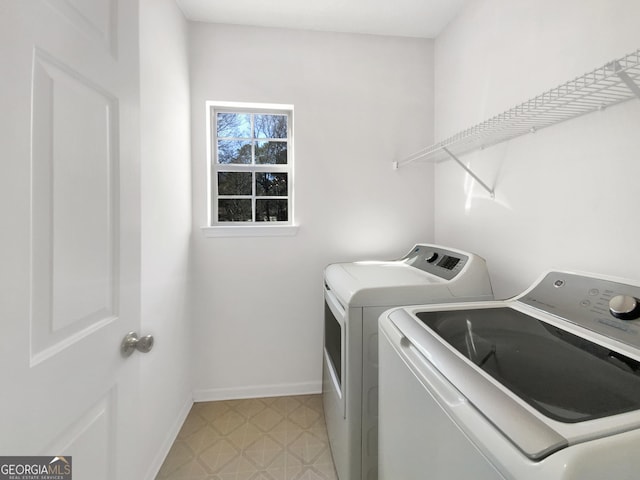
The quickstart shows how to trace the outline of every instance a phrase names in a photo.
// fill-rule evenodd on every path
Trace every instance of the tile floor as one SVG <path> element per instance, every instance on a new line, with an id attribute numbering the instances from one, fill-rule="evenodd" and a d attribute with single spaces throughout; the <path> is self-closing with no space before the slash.
<path id="1" fill-rule="evenodd" d="M 161 480 L 337 480 L 329 448 L 320 394 L 284 397 L 196 403 L 190 412 L 156 479 Z"/>

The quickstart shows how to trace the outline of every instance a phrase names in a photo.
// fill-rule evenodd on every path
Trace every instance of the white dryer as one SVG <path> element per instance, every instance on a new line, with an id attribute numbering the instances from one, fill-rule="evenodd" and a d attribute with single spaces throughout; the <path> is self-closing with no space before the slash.
<path id="1" fill-rule="evenodd" d="M 416 304 L 489 300 L 494 299 L 485 260 L 474 254 L 434 245 L 418 244 L 401 259 L 394 261 L 369 261 L 333 264 L 326 267 L 324 274 L 325 322 L 323 376 L 323 403 L 331 450 L 339 480 L 373 480 L 377 479 L 378 449 L 377 427 L 378 407 L 378 318 L 386 310 L 395 306 Z"/>
<path id="2" fill-rule="evenodd" d="M 463 304 L 413 306 L 391 310 L 380 317 L 380 479 L 399 480 L 473 478 L 479 480 L 601 480 L 607 478 L 636 480 L 640 471 L 640 339 L 640 284 L 631 284 L 623 280 L 554 271 L 543 276 L 532 288 L 513 300 Z"/>

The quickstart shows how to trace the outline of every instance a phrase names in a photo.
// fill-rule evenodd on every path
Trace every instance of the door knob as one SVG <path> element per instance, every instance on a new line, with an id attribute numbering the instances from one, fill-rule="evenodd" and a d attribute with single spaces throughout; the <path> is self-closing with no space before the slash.
<path id="1" fill-rule="evenodd" d="M 129 357 L 136 349 L 142 353 L 146 353 L 150 351 L 153 347 L 154 343 L 154 339 L 152 335 L 149 335 L 139 338 L 136 332 L 129 332 L 124 338 L 121 344 L 121 353 L 123 357 Z"/>

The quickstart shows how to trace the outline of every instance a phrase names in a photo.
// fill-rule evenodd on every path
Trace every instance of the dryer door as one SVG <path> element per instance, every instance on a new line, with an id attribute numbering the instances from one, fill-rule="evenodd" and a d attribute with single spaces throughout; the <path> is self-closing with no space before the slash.
<path id="1" fill-rule="evenodd" d="M 346 329 L 347 313 L 335 296 L 330 290 L 325 289 L 324 339 L 323 388 L 323 394 L 325 398 L 325 407 L 332 405 L 338 411 L 333 413 L 340 417 L 345 418 L 346 389 L 345 385 L 346 361 Z"/>

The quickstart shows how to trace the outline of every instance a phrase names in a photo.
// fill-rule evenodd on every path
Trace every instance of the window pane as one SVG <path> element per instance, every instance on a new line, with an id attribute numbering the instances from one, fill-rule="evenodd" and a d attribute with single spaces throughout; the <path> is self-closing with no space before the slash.
<path id="1" fill-rule="evenodd" d="M 278 138 L 287 139 L 287 115 L 263 114 L 256 114 L 254 118 L 255 126 L 255 138 Z"/>
<path id="2" fill-rule="evenodd" d="M 252 208 L 250 199 L 218 199 L 218 221 L 223 222 L 241 222 L 252 221 Z"/>
<path id="3" fill-rule="evenodd" d="M 252 160 L 251 141 L 223 140 L 218 140 L 218 163 L 223 164 L 251 164 Z"/>
<path id="4" fill-rule="evenodd" d="M 256 196 L 287 196 L 288 192 L 288 173 L 256 173 Z"/>
<path id="5" fill-rule="evenodd" d="M 256 222 L 288 221 L 288 201 L 285 199 L 256 199 Z"/>
<path id="6" fill-rule="evenodd" d="M 218 172 L 218 195 L 252 195 L 252 172 Z"/>
<path id="7" fill-rule="evenodd" d="M 251 114 L 226 113 L 217 113 L 217 137 L 246 138 L 251 138 Z"/>
<path id="8" fill-rule="evenodd" d="M 292 126 L 288 123 L 292 114 L 286 106 L 256 106 L 256 111 L 248 104 L 211 105 L 211 119 L 214 124 L 209 133 L 212 156 L 210 160 L 209 196 L 211 200 L 211 224 L 270 222 L 291 223 L 288 208 L 292 204 L 293 178 L 292 174 L 293 152 L 288 150 Z"/>
<path id="9" fill-rule="evenodd" d="M 256 162 L 258 164 L 287 164 L 287 142 L 258 141 L 255 148 Z"/>

